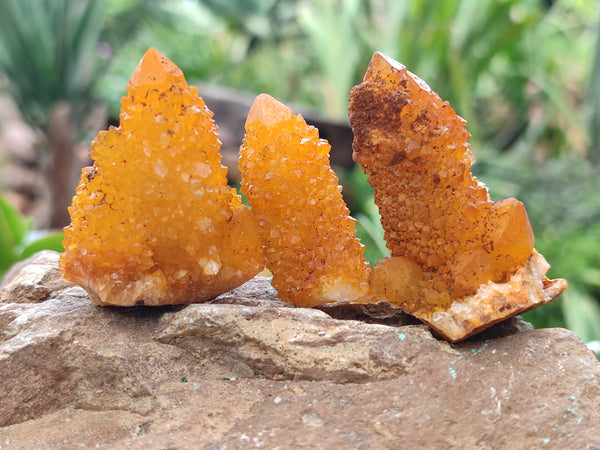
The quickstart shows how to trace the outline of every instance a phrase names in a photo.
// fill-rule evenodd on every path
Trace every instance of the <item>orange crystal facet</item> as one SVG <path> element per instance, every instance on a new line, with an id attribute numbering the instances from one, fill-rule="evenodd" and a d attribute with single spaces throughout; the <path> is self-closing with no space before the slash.
<path id="1" fill-rule="evenodd" d="M 363 247 L 355 235 L 355 223 L 343 201 L 338 180 L 329 165 L 330 146 L 325 140 L 319 139 L 318 130 L 308 125 L 300 115 L 295 116 L 290 109 L 266 94 L 261 94 L 254 102 L 246 122 L 246 134 L 240 154 L 240 169 L 242 176 L 242 190 L 259 222 L 260 232 L 265 248 L 267 266 L 273 275 L 273 283 L 281 299 L 302 306 L 313 306 L 341 301 L 363 302 L 368 294 L 369 265 L 364 260 Z"/>
<path id="2" fill-rule="evenodd" d="M 406 70 L 404 66 L 379 53 L 375 53 L 362 84 L 353 88 L 350 95 L 350 120 L 354 133 L 354 157 L 369 176 L 369 183 L 375 188 L 375 200 L 380 212 L 386 240 L 392 255 L 405 257 L 417 263 L 423 272 L 431 273 L 435 283 L 456 298 L 475 293 L 481 284 L 488 282 L 503 282 L 528 260 L 533 250 L 534 238 L 523 204 L 514 198 L 495 203 L 490 200 L 487 188 L 474 177 L 470 171 L 474 158 L 469 148 L 465 122 L 420 79 Z"/>
<path id="3" fill-rule="evenodd" d="M 65 228 L 64 252 L 60 261 L 62 276 L 86 288 L 95 304 L 127 306 L 139 304 L 154 305 L 200 302 L 212 298 L 245 282 L 263 269 L 264 260 L 256 221 L 234 190 L 227 186 L 226 168 L 221 165 L 220 144 L 212 115 L 194 88 L 188 86 L 181 71 L 170 60 L 151 48 L 144 56 L 130 79 L 122 105 L 119 127 L 100 132 L 92 146 L 91 155 L 95 166 L 83 169 L 80 183 L 70 208 L 71 224 Z"/>

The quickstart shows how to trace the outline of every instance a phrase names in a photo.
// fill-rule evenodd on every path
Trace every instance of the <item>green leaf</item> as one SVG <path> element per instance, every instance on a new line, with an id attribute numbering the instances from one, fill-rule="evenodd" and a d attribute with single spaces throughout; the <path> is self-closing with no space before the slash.
<path id="1" fill-rule="evenodd" d="M 5 199 L 0 194 L 0 276 L 13 264 L 19 260 L 19 248 L 25 236 L 26 232 L 30 229 L 32 224 L 31 220 L 23 218 L 17 210 Z"/>
<path id="2" fill-rule="evenodd" d="M 563 294 L 564 300 L 562 304 L 562 308 L 567 328 L 574 332 L 585 342 L 597 339 L 600 334 L 600 305 L 595 299 L 585 292 L 572 286 Z"/>
<path id="3" fill-rule="evenodd" d="M 40 251 L 45 250 L 53 250 L 59 252 L 63 252 L 64 250 L 62 243 L 64 239 L 64 234 L 61 230 L 60 232 L 55 232 L 38 239 L 37 239 L 25 247 L 21 253 L 20 259 L 25 259 Z"/>
<path id="4" fill-rule="evenodd" d="M 15 262 L 18 260 L 17 253 L 17 249 L 14 237 L 4 214 L 0 212 L 0 277 L 5 270 L 6 270 Z"/>
<path id="5" fill-rule="evenodd" d="M 25 237 L 26 233 L 31 230 L 33 223 L 32 219 L 23 217 L 16 208 L 13 207 L 7 200 L 0 196 L 0 214 L 2 214 L 6 224 L 7 230 L 12 237 L 14 246 L 19 246 Z"/>
<path id="6" fill-rule="evenodd" d="M 365 258 L 374 266 L 381 258 L 391 255 L 387 248 L 384 238 L 384 231 L 381 225 L 379 211 L 372 198 L 370 201 L 364 205 L 364 213 L 360 213 L 356 215 L 357 222 L 356 227 L 357 235 L 365 247 Z"/>

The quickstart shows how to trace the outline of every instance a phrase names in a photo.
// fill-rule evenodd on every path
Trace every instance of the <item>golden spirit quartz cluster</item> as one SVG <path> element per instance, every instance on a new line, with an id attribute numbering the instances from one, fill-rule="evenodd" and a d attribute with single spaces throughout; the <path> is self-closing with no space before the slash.
<path id="1" fill-rule="evenodd" d="M 252 211 L 258 220 L 268 268 L 273 274 L 272 282 L 282 300 L 308 307 L 342 301 L 354 303 L 367 301 L 369 266 L 364 260 L 363 248 L 355 234 L 355 220 L 349 216 L 349 212 L 343 200 L 337 178 L 329 164 L 330 144 L 319 138 L 318 130 L 306 124 L 301 115 L 296 115 L 286 106 L 266 94 L 260 94 L 250 110 L 246 123 L 246 135 L 240 153 L 239 165 L 242 176 L 242 191 L 246 196 Z"/>
<path id="2" fill-rule="evenodd" d="M 264 259 L 255 219 L 235 191 L 227 185 L 226 168 L 221 165 L 220 146 L 212 114 L 198 95 L 196 88 L 188 86 L 181 71 L 170 61 L 154 49 L 149 49 L 128 82 L 127 96 L 123 98 L 119 127 L 100 132 L 92 146 L 91 155 L 94 165 L 83 170 L 80 183 L 70 208 L 71 224 L 65 230 L 64 251 L 60 260 L 61 273 L 66 279 L 85 287 L 95 304 L 125 306 L 175 304 L 205 301 L 242 284 L 264 268 Z"/>
<path id="3" fill-rule="evenodd" d="M 549 266 L 533 247 L 534 238 L 523 204 L 514 198 L 492 203 L 486 187 L 470 173 L 474 158 L 469 149 L 465 121 L 403 65 L 376 52 L 362 83 L 351 90 L 349 115 L 354 134 L 354 159 L 363 166 L 373 187 L 391 257 L 381 259 L 372 270 L 366 261 L 337 179 L 329 164 L 330 145 L 298 115 L 265 93 L 258 96 L 246 120 L 246 136 L 240 152 L 241 187 L 252 209 L 244 207 L 239 196 L 227 185 L 226 168 L 221 165 L 220 145 L 212 115 L 194 88 L 188 86 L 180 69 L 152 48 L 144 56 L 130 80 L 122 105 L 119 126 L 100 133 L 92 146 L 93 167 L 85 168 L 70 211 L 72 222 L 65 230 L 64 251 L 59 264 L 64 277 L 86 288 L 95 304 L 128 306 L 174 304 L 206 301 L 241 284 L 261 271 L 265 262 L 273 275 L 272 282 L 282 300 L 308 307 L 339 302 L 366 303 L 383 300 L 422 320 L 450 341 L 458 341 L 504 319 L 554 299 L 566 288 L 566 280 L 549 280 L 544 276 Z"/>
<path id="4" fill-rule="evenodd" d="M 534 236 L 523 204 L 514 198 L 492 203 L 485 186 L 471 174 L 474 158 L 467 143 L 469 136 L 464 121 L 420 79 L 406 70 L 404 66 L 380 53 L 375 53 L 363 81 L 351 90 L 349 116 L 354 135 L 354 158 L 369 176 L 379 210 L 387 244 L 392 256 L 379 262 L 374 269 L 371 278 L 373 293 L 425 321 L 450 340 L 459 340 L 505 318 L 552 300 L 566 288 L 565 280 L 547 280 L 544 275 L 549 266 L 534 249 Z"/>

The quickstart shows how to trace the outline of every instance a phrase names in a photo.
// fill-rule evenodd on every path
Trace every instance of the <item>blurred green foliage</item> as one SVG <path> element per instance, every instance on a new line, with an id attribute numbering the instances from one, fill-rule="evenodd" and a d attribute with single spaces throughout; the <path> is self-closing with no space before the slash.
<path id="1" fill-rule="evenodd" d="M 117 53 L 131 53 L 131 42 L 140 34 L 140 27 L 164 28 L 170 31 L 163 36 L 167 46 L 177 46 L 177 37 L 173 30 L 178 28 L 184 13 L 176 9 L 186 2 L 176 1 L 167 7 L 159 0 L 4 0 L 0 2 L 0 72 L 9 80 L 9 89 L 22 114 L 31 124 L 44 130 L 53 107 L 60 101 L 65 101 L 73 106 L 73 120 L 78 122 L 84 119 L 96 100 L 98 92 L 102 90 L 102 83 L 111 76 L 107 62 Z M 131 59 L 133 64 L 140 58 L 136 53 Z M 117 67 L 112 63 L 111 70 Z M 118 88 L 124 91 L 124 85 Z"/>
<path id="2" fill-rule="evenodd" d="M 379 50 L 401 62 L 425 81 L 467 119 L 473 151 L 478 161 L 473 171 L 487 184 L 494 199 L 516 196 L 526 204 L 536 236 L 536 246 L 552 265 L 550 275 L 568 278 L 570 287 L 560 300 L 526 315 L 537 326 L 567 326 L 586 341 L 600 340 L 600 26 L 600 9 L 596 0 L 443 0 L 243 0 L 173 0 L 169 2 L 137 0 L 78 1 L 71 2 L 80 15 L 86 7 L 102 17 L 90 25 L 88 42 L 95 42 L 95 72 L 90 88 L 93 97 L 108 105 L 111 116 L 116 118 L 128 78 L 145 50 L 152 45 L 169 57 L 185 72 L 188 81 L 220 84 L 250 92 L 267 92 L 282 101 L 315 107 L 331 117 L 345 121 L 349 89 L 361 80 L 373 52 Z M 359 169 L 339 174 L 371 263 L 386 254 L 376 207 L 364 175 Z M 89 46 L 82 60 L 90 57 Z"/>
<path id="3" fill-rule="evenodd" d="M 60 252 L 64 250 L 62 246 L 62 241 L 65 235 L 61 232 L 41 233 L 33 230 L 33 221 L 29 218 L 24 217 L 0 194 L 0 280 L 5 273 L 13 264 L 26 258 L 42 250 L 48 249 Z"/>
<path id="4" fill-rule="evenodd" d="M 0 3 L 0 71 L 8 78 L 12 95 L 25 118 L 33 125 L 45 129 L 50 111 L 57 101 L 64 100 L 71 101 L 76 108 L 75 117 L 81 117 L 90 106 L 93 99 L 91 91 L 100 74 L 96 49 L 99 39 L 102 21 L 101 2 L 88 2 L 64 0 L 47 1 L 29 0 L 5 0 Z"/>

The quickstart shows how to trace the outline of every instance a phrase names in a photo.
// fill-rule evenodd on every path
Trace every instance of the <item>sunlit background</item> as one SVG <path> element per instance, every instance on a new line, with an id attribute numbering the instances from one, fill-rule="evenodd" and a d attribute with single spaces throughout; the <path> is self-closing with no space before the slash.
<path id="1" fill-rule="evenodd" d="M 552 265 L 549 276 L 568 278 L 570 288 L 559 300 L 525 315 L 537 327 L 562 326 L 571 329 L 592 347 L 600 345 L 600 8 L 598 0 L 413 0 L 168 0 L 1 0 L 0 9 L 0 276 L 15 262 L 42 248 L 60 248 L 61 234 L 46 235 L 39 230 L 58 230 L 69 222 L 67 211 L 82 166 L 89 164 L 87 151 L 98 130 L 118 123 L 119 107 L 129 77 L 147 47 L 155 47 L 183 70 L 189 83 L 200 84 L 202 93 L 215 97 L 208 104 L 211 109 L 225 108 L 222 118 L 244 117 L 255 93 L 266 92 L 302 111 L 325 129 L 331 128 L 332 158 L 371 262 L 376 262 L 386 251 L 372 194 L 360 169 L 347 164 L 351 151 L 347 123 L 348 91 L 362 78 L 373 52 L 379 50 L 398 60 L 422 78 L 467 121 L 476 160 L 475 173 L 489 187 L 493 200 L 513 196 L 525 202 L 536 237 L 536 247 Z M 224 135 L 242 133 L 234 119 L 230 129 L 221 125 Z M 232 167 L 231 183 L 236 184 L 234 157 Z M 235 144 L 223 150 L 235 153 Z"/>

